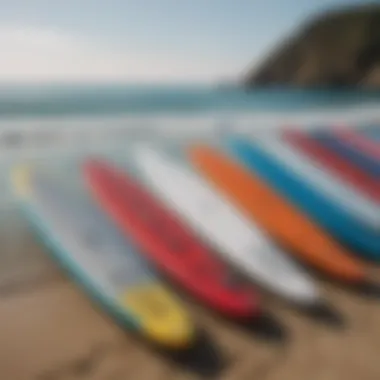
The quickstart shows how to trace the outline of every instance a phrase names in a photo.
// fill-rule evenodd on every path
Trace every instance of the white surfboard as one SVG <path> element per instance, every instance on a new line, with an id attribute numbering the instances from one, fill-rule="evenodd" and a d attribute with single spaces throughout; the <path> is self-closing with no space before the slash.
<path id="1" fill-rule="evenodd" d="M 184 220 L 191 229 L 216 249 L 221 256 L 252 279 L 272 292 L 301 304 L 314 304 L 319 298 L 319 293 L 311 277 L 267 239 L 266 235 L 245 216 L 240 212 L 207 181 L 183 165 L 178 164 L 149 146 L 134 147 L 134 157 L 137 165 L 146 183 L 154 189 L 157 196 Z"/>
<path id="2" fill-rule="evenodd" d="M 255 139 L 258 145 L 269 154 L 285 164 L 295 173 L 304 180 L 308 182 L 311 186 L 319 191 L 329 198 L 335 203 L 366 225 L 376 230 L 380 230 L 380 209 L 378 205 L 366 198 L 352 187 L 338 178 L 332 175 L 319 164 L 291 147 L 287 142 L 282 140 L 276 135 L 272 135 Z"/>
<path id="3" fill-rule="evenodd" d="M 50 249 L 54 257 L 60 262 L 76 281 L 84 287 L 89 295 L 95 299 L 109 312 L 130 328 L 163 345 L 178 346 L 187 345 L 192 338 L 192 325 L 189 317 L 176 298 L 162 286 L 156 276 L 139 256 L 136 250 L 94 203 L 86 196 L 70 189 L 62 181 L 58 181 L 51 176 L 25 167 L 19 167 L 14 170 L 12 178 L 15 191 L 20 196 L 22 207 L 28 219 Z"/>

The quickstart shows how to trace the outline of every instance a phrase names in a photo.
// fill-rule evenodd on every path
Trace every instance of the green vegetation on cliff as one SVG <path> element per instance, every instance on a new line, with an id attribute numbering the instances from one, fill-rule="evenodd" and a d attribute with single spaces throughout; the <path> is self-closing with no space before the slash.
<path id="1" fill-rule="evenodd" d="M 306 23 L 295 35 L 288 38 L 258 66 L 249 72 L 244 79 L 244 84 L 248 87 L 273 85 L 278 86 L 292 86 L 309 87 L 330 86 L 337 87 L 348 86 L 372 88 L 380 88 L 380 4 L 357 8 L 353 8 L 337 11 L 330 11 Z"/>

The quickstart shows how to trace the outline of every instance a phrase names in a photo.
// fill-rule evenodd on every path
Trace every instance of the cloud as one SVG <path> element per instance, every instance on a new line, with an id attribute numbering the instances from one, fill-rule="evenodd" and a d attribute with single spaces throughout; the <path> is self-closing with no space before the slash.
<path id="1" fill-rule="evenodd" d="M 83 37 L 71 35 L 59 30 L 12 26 L 0 28 L 0 49 L 1 53 L 0 68 L 0 81 L 15 81 L 19 82 L 40 81 L 111 81 L 124 80 L 128 81 L 191 80 L 209 80 L 225 74 L 221 62 L 213 62 L 205 57 L 194 57 L 190 58 L 174 52 L 136 52 L 126 47 L 109 47 Z"/>

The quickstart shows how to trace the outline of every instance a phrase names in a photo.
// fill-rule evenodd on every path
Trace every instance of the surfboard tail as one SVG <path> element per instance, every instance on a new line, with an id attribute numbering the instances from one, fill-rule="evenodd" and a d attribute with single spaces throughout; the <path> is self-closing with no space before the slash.
<path id="1" fill-rule="evenodd" d="M 119 302 L 130 310 L 132 310 L 134 314 L 138 318 L 142 331 L 149 339 L 166 346 L 175 348 L 187 346 L 194 339 L 195 335 L 193 326 L 186 312 L 177 304 L 164 287 L 158 284 L 150 284 L 130 290 L 122 294 L 119 298 Z"/>

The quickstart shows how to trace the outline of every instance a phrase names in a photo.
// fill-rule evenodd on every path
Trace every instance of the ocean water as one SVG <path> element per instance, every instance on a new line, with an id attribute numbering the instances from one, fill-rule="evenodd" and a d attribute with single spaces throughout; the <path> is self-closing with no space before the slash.
<path id="1" fill-rule="evenodd" d="M 131 85 L 48 85 L 10 86 L 2 85 L 0 90 L 0 183 L 2 190 L 0 194 L 0 205 L 1 209 L 14 207 L 14 199 L 8 183 L 8 172 L 13 165 L 25 161 L 48 165 L 65 175 L 71 170 L 83 156 L 90 154 L 104 154 L 121 161 L 126 157 L 129 145 L 140 140 L 155 140 L 169 144 L 183 143 L 192 139 L 214 140 L 227 130 L 255 134 L 286 126 L 305 128 L 328 127 L 333 124 L 344 123 L 352 125 L 374 123 L 380 119 L 380 92 L 336 91 L 327 90 L 309 91 L 302 90 L 258 89 L 249 93 L 234 89 L 220 89 L 204 86 L 177 85 L 165 86 Z"/>
<path id="2" fill-rule="evenodd" d="M 208 86 L 175 85 L 167 86 L 131 85 L 127 86 L 119 85 L 50 85 L 36 86 L 0 86 L 0 116 L 13 117 L 49 116 L 82 115 L 96 115 L 100 116 L 122 114 L 160 114 L 164 113 L 181 114 L 220 112 L 289 111 L 304 109 L 332 108 L 352 104 L 361 104 L 380 99 L 380 92 L 370 91 L 366 92 L 320 90 L 310 91 L 304 90 L 258 89 L 249 93 L 235 89 L 219 89 Z"/>

